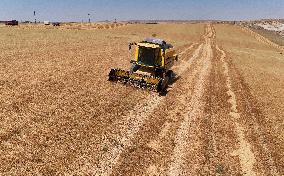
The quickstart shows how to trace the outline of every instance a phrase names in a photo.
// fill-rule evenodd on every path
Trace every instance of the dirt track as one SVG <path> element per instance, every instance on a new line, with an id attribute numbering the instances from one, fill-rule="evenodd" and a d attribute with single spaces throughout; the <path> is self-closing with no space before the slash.
<path id="1" fill-rule="evenodd" d="M 18 85 L 17 81 L 13 82 L 0 82 L 3 91 L 14 86 L 16 90 L 9 94 L 2 94 L 7 97 L 13 94 L 12 98 L 6 100 L 12 101 L 16 96 L 19 102 L 7 105 L 2 102 L 3 123 L 16 128 L 4 127 L 0 132 L 1 143 L 0 147 L 1 157 L 3 161 L 0 172 L 5 175 L 37 173 L 47 175 L 65 174 L 70 175 L 205 175 L 283 175 L 284 171 L 284 146 L 283 141 L 275 139 L 274 123 L 266 123 L 266 119 L 242 73 L 233 61 L 234 54 L 224 49 L 223 43 L 217 40 L 216 26 L 207 23 L 204 27 L 204 34 L 197 40 L 189 44 L 179 44 L 180 61 L 172 69 L 180 78 L 169 87 L 167 96 L 160 96 L 152 92 L 141 91 L 96 79 L 99 75 L 89 65 L 108 65 L 107 61 L 94 62 L 87 60 L 76 63 L 78 67 L 82 67 L 84 72 L 74 70 L 75 79 L 66 72 L 58 82 L 48 79 L 45 84 Z M 127 65 L 127 61 L 112 60 L 112 64 Z M 91 73 L 95 76 L 89 81 L 85 75 Z M 56 61 L 59 70 L 64 70 L 65 66 L 59 67 L 61 61 Z M 13 80 L 24 80 L 30 78 L 24 76 Z M 26 87 L 27 93 L 16 93 Z M 73 62 L 69 61 L 68 69 L 72 69 Z M 3 117 L 9 115 L 18 122 Z M 93 85 L 94 81 L 102 86 L 100 87 Z M 22 112 L 25 108 L 29 109 L 28 113 Z M 40 103 L 49 101 L 48 106 Z M 60 97 L 53 98 L 49 93 Z M 108 73 L 102 69 L 99 73 Z M 80 97 L 89 97 L 82 101 Z M 87 70 L 85 70 L 85 62 L 87 62 Z M 85 90 L 85 86 L 87 90 L 81 93 L 81 89 Z M 28 96 L 33 92 L 33 97 Z M 106 57 L 101 54 L 100 58 Z"/>

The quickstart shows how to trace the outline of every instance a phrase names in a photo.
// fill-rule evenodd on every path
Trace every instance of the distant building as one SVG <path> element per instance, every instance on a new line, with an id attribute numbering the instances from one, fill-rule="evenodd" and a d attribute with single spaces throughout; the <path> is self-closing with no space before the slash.
<path id="1" fill-rule="evenodd" d="M 9 21 L 5 21 L 5 25 L 9 25 L 13 26 L 18 25 L 18 21 L 16 20 L 13 20 Z"/>
<path id="2" fill-rule="evenodd" d="M 47 21 L 42 22 L 45 24 L 43 25 L 50 25 L 50 23 L 51 22 Z"/>

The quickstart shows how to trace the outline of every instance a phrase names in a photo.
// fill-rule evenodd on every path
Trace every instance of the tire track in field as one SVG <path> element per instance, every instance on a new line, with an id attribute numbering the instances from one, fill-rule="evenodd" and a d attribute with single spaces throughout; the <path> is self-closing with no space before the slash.
<path id="1" fill-rule="evenodd" d="M 197 157 L 199 156 L 194 156 L 191 161 L 187 159 L 189 154 L 196 154 L 200 145 L 197 134 L 191 134 L 195 129 L 197 127 L 192 124 L 198 123 L 201 117 L 202 119 L 205 103 L 202 99 L 208 79 L 211 68 L 211 60 L 213 56 L 212 45 L 212 38 L 214 37 L 214 33 L 212 27 L 208 25 L 206 28 L 206 34 L 204 37 L 205 43 L 202 55 L 203 65 L 196 84 L 194 90 L 193 95 L 190 102 L 188 102 L 188 106 L 191 108 L 185 116 L 177 132 L 175 140 L 175 146 L 171 160 L 171 164 L 169 165 L 169 169 L 167 175 L 188 175 L 190 174 L 197 175 L 198 165 L 201 159 Z"/>
<path id="2" fill-rule="evenodd" d="M 158 106 L 165 98 L 160 96 L 155 93 L 151 93 L 145 100 L 145 101 L 137 105 L 134 109 L 130 111 L 126 119 L 122 122 L 120 135 L 115 139 L 115 142 L 111 142 L 107 139 L 105 143 L 109 144 L 108 148 L 110 148 L 106 153 L 102 154 L 99 160 L 99 163 L 96 168 L 83 171 L 89 173 L 93 173 L 96 175 L 111 175 L 113 169 L 117 164 L 120 158 L 120 156 L 124 151 L 127 148 L 132 145 L 132 140 L 133 142 L 134 137 L 147 120 L 149 116 Z M 182 64 L 176 67 L 176 73 L 181 74 L 185 71 L 187 66 L 191 64 L 186 65 Z M 194 53 L 192 58 L 189 60 L 189 64 L 195 59 L 196 59 L 200 51 L 202 43 Z M 192 49 L 195 45 L 194 44 L 187 49 L 188 50 Z M 176 85 L 173 84 L 172 88 Z"/>
<path id="3" fill-rule="evenodd" d="M 179 53 L 179 57 L 182 57 L 180 58 L 185 57 L 183 56 L 187 53 L 197 45 L 198 45 L 198 43 L 194 43 L 192 44 L 187 48 L 181 52 Z"/>
<path id="4" fill-rule="evenodd" d="M 200 44 L 197 49 L 193 52 L 193 54 L 190 58 L 189 60 L 180 61 L 180 64 L 177 66 L 173 67 L 173 70 L 174 68 L 176 74 L 178 75 L 182 75 L 186 70 L 190 69 L 193 62 L 199 55 L 202 49 L 204 44 Z M 182 57 L 184 54 L 183 52 Z"/>
<path id="5" fill-rule="evenodd" d="M 202 157 L 204 157 L 204 162 L 200 165 L 198 175 L 240 175 L 241 171 L 239 163 L 237 157 L 233 157 L 229 154 L 237 147 L 238 140 L 237 142 L 235 132 L 232 128 L 232 124 L 228 116 L 230 110 L 230 106 L 227 102 L 228 98 L 229 98 L 226 94 L 227 90 L 225 76 L 224 78 L 222 64 L 220 60 L 220 53 L 216 49 L 214 44 L 213 51 L 212 70 L 209 79 L 209 84 L 210 85 L 206 86 L 205 99 L 206 102 L 204 116 L 200 121 L 199 129 L 201 132 L 200 138 L 201 142 L 200 151 Z"/>
<path id="6" fill-rule="evenodd" d="M 166 156 L 162 160 L 153 162 L 146 170 L 147 175 L 166 175 L 167 169 L 170 162 L 171 157 L 168 152 L 173 152 L 174 147 L 170 147 L 167 149 L 165 149 L 165 146 L 171 146 L 169 141 L 173 140 L 175 136 L 173 136 L 172 140 L 170 136 L 175 134 L 180 125 L 180 121 L 183 121 L 184 119 L 192 109 L 188 104 L 189 101 L 191 101 L 191 97 L 193 93 L 193 90 L 197 81 L 199 73 L 202 68 L 203 62 L 200 58 L 200 54 L 204 53 L 204 43 L 196 50 L 196 53 L 201 53 L 197 55 L 194 53 L 195 61 L 189 63 L 190 67 L 184 74 L 185 80 L 181 81 L 180 85 L 179 90 L 184 90 L 175 96 L 169 98 L 175 98 L 175 103 L 179 105 L 169 112 L 167 119 L 172 119 L 167 121 L 166 121 L 162 127 L 160 132 L 159 132 L 158 136 L 148 142 L 148 146 L 156 151 L 162 151 Z M 167 105 L 170 106 L 172 105 Z"/>
<path id="7" fill-rule="evenodd" d="M 240 160 L 240 164 L 242 169 L 243 175 L 260 175 L 267 174 L 265 170 L 268 166 L 270 174 L 274 175 L 278 175 L 278 173 L 270 151 L 269 150 L 264 138 L 262 134 L 258 123 L 256 120 L 251 128 L 256 133 L 260 146 L 263 150 L 263 154 L 259 156 L 254 153 L 258 151 L 253 150 L 253 142 L 251 145 L 248 141 L 248 130 L 246 130 L 243 124 L 239 123 L 242 115 L 243 117 L 245 113 L 238 112 L 237 98 L 237 94 L 233 90 L 232 79 L 229 73 L 229 66 L 225 59 L 226 55 L 225 51 L 216 46 L 216 48 L 221 54 L 221 60 L 224 70 L 224 74 L 226 78 L 226 85 L 228 90 L 227 93 L 230 98 L 228 102 L 231 104 L 231 111 L 229 115 L 231 116 L 232 120 L 235 124 L 235 130 L 238 137 L 239 148 L 231 154 L 234 156 L 238 156 Z M 260 171 L 256 172 L 256 165 Z M 265 164 L 262 164 L 263 160 L 265 160 Z M 246 118 L 254 118 L 248 116 Z M 262 158 L 256 158 L 260 156 Z"/>
<path id="8" fill-rule="evenodd" d="M 229 75 L 229 68 L 227 62 L 224 60 L 226 56 L 225 52 L 222 50 L 217 46 L 216 45 L 216 49 L 222 54 L 221 57 L 221 61 L 223 65 L 224 70 L 224 74 L 226 78 L 227 94 L 230 97 L 228 101 L 230 103 L 231 107 L 231 111 L 229 114 L 230 118 L 231 116 L 232 121 L 235 125 L 235 129 L 237 136 L 239 144 L 239 149 L 238 149 L 232 153 L 232 156 L 238 156 L 240 160 L 240 163 L 242 171 L 244 175 L 252 176 L 257 174 L 254 170 L 253 168 L 255 163 L 255 156 L 251 149 L 251 145 L 250 144 L 245 138 L 244 129 L 240 124 L 238 121 L 240 118 L 240 114 L 237 107 L 237 102 L 236 95 L 233 90 L 232 85 L 232 80 L 230 76 Z"/>
<path id="9" fill-rule="evenodd" d="M 127 147 L 132 145 L 132 141 L 136 133 L 140 130 L 141 126 L 143 126 L 144 122 L 148 117 L 164 98 L 160 96 L 152 94 L 147 97 L 147 102 L 139 104 L 132 110 L 129 113 L 126 120 L 120 128 L 122 128 L 120 133 L 124 135 L 122 136 L 118 136 L 116 140 L 116 142 L 107 153 L 103 155 L 103 157 L 99 160 L 103 161 L 98 165 L 98 169 L 95 170 L 95 175 L 109 175 L 112 173 L 112 169 L 116 164 L 119 159 L 121 154 Z"/>
<path id="10" fill-rule="evenodd" d="M 248 140 L 250 141 L 256 156 L 256 164 L 255 168 L 260 170 L 263 172 L 262 175 L 283 175 L 284 171 L 283 162 L 283 153 L 281 153 L 282 149 L 283 149 L 281 141 L 276 140 L 271 132 L 273 128 L 272 124 L 268 121 L 258 106 L 258 102 L 253 96 L 248 85 L 245 82 L 245 81 L 236 67 L 230 63 L 230 67 L 234 70 L 232 74 L 236 79 L 237 84 L 233 84 L 236 86 L 236 90 L 239 89 L 237 96 L 240 100 L 239 107 L 242 113 L 242 118 L 240 119 L 242 123 L 246 127 L 245 130 Z"/>
<path id="11" fill-rule="evenodd" d="M 193 62 L 190 60 L 194 60 L 198 55 L 200 51 L 201 47 L 202 44 L 195 43 L 193 44 L 192 44 L 187 48 L 183 51 L 178 54 L 179 56 L 179 58 L 175 65 L 171 68 L 174 72 L 174 74 L 179 75 L 185 71 L 190 65 Z"/>
<path id="12" fill-rule="evenodd" d="M 235 131 L 232 128 L 231 121 L 228 117 L 229 113 L 231 109 L 230 103 L 226 103 L 229 97 L 230 96 L 226 95 L 227 89 L 226 83 L 227 83 L 226 77 L 224 76 L 221 59 L 219 53 L 217 52 L 215 40 L 212 41 L 212 48 L 214 56 L 212 62 L 212 70 L 209 79 L 209 84 L 206 88 L 205 97 L 206 103 L 203 118 L 199 121 L 201 122 L 193 125 L 197 125 L 201 134 L 199 134 L 200 144 L 198 150 L 200 150 L 197 154 L 200 156 L 199 165 L 196 164 L 196 169 L 190 168 L 196 172 L 189 172 L 189 174 L 196 175 L 237 175 L 241 173 L 239 164 L 237 158 L 230 155 L 231 151 L 234 150 L 238 142 L 236 139 Z M 216 34 L 213 27 L 213 39 L 215 38 Z"/>
<path id="13" fill-rule="evenodd" d="M 189 50 L 187 49 L 193 47 L 191 46 L 198 43 L 187 43 L 189 44 L 185 44 L 174 48 L 175 52 L 179 54 L 179 56 L 183 53 L 184 53 L 185 50 Z"/>

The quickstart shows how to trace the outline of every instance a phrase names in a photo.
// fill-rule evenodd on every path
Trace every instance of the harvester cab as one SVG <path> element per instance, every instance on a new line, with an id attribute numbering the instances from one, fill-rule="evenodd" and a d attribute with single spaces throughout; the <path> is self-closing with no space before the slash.
<path id="1" fill-rule="evenodd" d="M 111 69 L 109 76 L 109 81 L 117 81 L 132 85 L 136 87 L 150 89 L 159 92 L 164 91 L 167 87 L 169 83 L 173 80 L 173 71 L 169 69 L 173 66 L 175 61 L 177 61 L 178 57 L 175 53 L 172 45 L 166 43 L 164 40 L 152 38 L 148 38 L 143 41 L 138 43 L 129 43 L 129 50 L 135 45 L 135 55 L 133 60 L 131 60 L 131 66 L 129 71 L 124 70 L 120 69 Z"/>

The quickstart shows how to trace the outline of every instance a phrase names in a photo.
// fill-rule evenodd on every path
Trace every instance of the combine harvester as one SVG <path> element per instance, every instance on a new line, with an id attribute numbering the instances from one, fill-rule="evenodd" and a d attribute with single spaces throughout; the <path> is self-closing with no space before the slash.
<path id="1" fill-rule="evenodd" d="M 138 43 L 129 43 L 129 51 L 134 44 L 136 46 L 135 51 L 135 56 L 134 60 L 131 60 L 132 65 L 129 71 L 127 71 L 120 69 L 111 69 L 109 76 L 109 81 L 113 81 L 117 82 L 117 81 L 137 87 L 144 89 L 152 90 L 157 92 L 161 92 L 165 91 L 169 83 L 173 80 L 174 76 L 173 71 L 169 69 L 174 65 L 174 62 L 178 60 L 178 56 L 175 52 L 172 45 L 166 43 L 164 40 L 152 38 L 148 38 L 143 41 Z"/>

